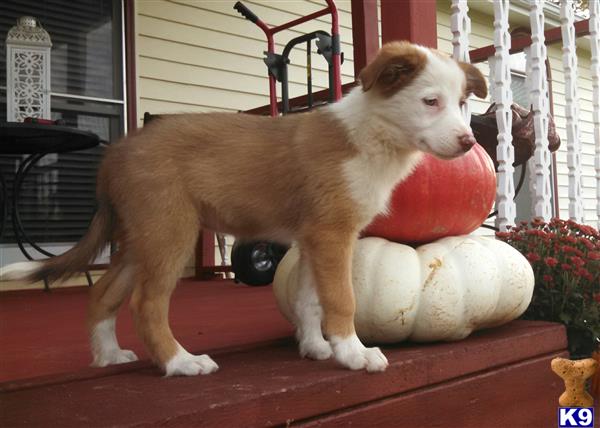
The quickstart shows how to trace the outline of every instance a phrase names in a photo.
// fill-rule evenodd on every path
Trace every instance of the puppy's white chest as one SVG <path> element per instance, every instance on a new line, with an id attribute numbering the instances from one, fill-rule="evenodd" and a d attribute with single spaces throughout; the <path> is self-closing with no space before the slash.
<path id="1" fill-rule="evenodd" d="M 409 156 L 404 159 L 377 158 L 358 156 L 344 163 L 344 173 L 351 196 L 361 216 L 367 224 L 372 218 L 378 214 L 386 211 L 392 193 L 396 185 L 410 174 L 420 158 L 419 156 Z"/>

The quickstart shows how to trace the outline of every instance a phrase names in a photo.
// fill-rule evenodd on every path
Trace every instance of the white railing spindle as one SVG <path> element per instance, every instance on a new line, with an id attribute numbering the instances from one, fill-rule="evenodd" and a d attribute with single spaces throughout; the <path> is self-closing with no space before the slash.
<path id="1" fill-rule="evenodd" d="M 467 0 L 452 0 L 452 4 L 451 8 L 452 12 L 451 23 L 451 30 L 453 34 L 453 38 L 452 42 L 453 46 L 453 58 L 459 61 L 466 62 L 470 62 L 469 49 L 469 35 L 471 31 L 471 22 L 468 13 L 468 9 Z M 467 123 L 470 123 L 470 109 L 468 103 L 466 103 L 462 110 Z"/>
<path id="2" fill-rule="evenodd" d="M 496 226 L 502 231 L 515 224 L 516 207 L 513 200 L 515 191 L 513 177 L 514 169 L 512 165 L 514 160 L 514 152 L 512 144 L 512 116 L 511 107 L 512 103 L 510 57 L 511 37 L 508 30 L 509 6 L 509 0 L 497 0 L 493 2 L 494 10 L 494 44 L 495 48 L 494 65 L 494 84 L 495 94 L 494 98 L 497 105 L 496 116 L 498 127 L 498 135 L 497 158 L 499 164 L 497 176 L 497 193 L 496 206 L 498 210 L 496 221 Z"/>
<path id="3" fill-rule="evenodd" d="M 569 218 L 577 222 L 583 222 L 583 214 L 581 171 L 581 147 L 579 139 L 579 128 L 578 124 L 579 110 L 577 92 L 577 65 L 578 65 L 575 42 L 574 13 L 571 1 L 561 1 L 561 32 L 563 43 L 563 66 L 565 77 L 565 108 L 567 139 L 567 162 L 569 173 Z"/>
<path id="4" fill-rule="evenodd" d="M 535 156 L 531 156 L 527 161 L 528 179 L 529 195 L 536 195 L 536 173 L 535 175 L 536 165 Z M 526 56 L 526 66 L 525 87 L 532 89 L 532 70 L 531 49 L 530 45 L 523 50 Z M 535 205 L 535 197 L 532 197 L 530 209 L 530 214 L 531 218 L 536 218 Z M 532 105 L 532 94 L 529 90 L 527 109 Z"/>
<path id="5" fill-rule="evenodd" d="M 495 96 L 496 92 L 495 83 L 495 76 L 496 62 L 494 56 L 490 56 L 488 59 L 489 72 L 488 81 L 488 90 L 490 101 L 490 103 L 495 103 Z"/>
<path id="6" fill-rule="evenodd" d="M 552 215 L 551 196 L 552 191 L 550 177 L 551 156 L 548 145 L 548 116 L 549 108 L 547 94 L 546 63 L 545 65 L 546 54 L 544 20 L 544 3 L 537 0 L 530 0 L 530 19 L 532 43 L 529 49 L 529 54 L 531 66 L 531 73 L 529 78 L 532 107 L 534 113 L 535 149 L 534 159 L 535 191 L 532 195 L 532 200 L 534 216 L 549 221 Z"/>
<path id="7" fill-rule="evenodd" d="M 596 201 L 597 205 L 596 208 L 598 220 L 597 226 L 600 230 L 600 2 L 592 0 L 589 4 L 590 16 L 589 27 L 591 47 L 591 70 L 593 90 L 592 100 L 593 108 L 594 137 L 595 149 L 595 162 L 596 182 L 597 196 Z"/>

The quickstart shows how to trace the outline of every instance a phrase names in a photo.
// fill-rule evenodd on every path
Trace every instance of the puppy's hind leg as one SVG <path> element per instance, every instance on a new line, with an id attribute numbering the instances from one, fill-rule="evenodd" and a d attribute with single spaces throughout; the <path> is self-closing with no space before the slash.
<path id="1" fill-rule="evenodd" d="M 180 209 L 172 212 L 162 212 L 158 210 L 152 215 L 152 208 L 147 208 L 146 217 L 127 230 L 130 248 L 135 255 L 136 263 L 136 282 L 131 301 L 131 305 L 138 333 L 152 357 L 163 369 L 167 376 L 176 375 L 187 375 L 208 374 L 217 370 L 219 366 L 207 355 L 194 355 L 189 353 L 175 340 L 169 325 L 169 304 L 171 295 L 184 268 L 187 261 L 193 252 L 199 231 L 199 222 L 195 208 L 186 204 L 182 197 L 176 205 Z"/>
<path id="2" fill-rule="evenodd" d="M 91 349 L 93 358 L 92 366 L 98 367 L 129 362 L 137 360 L 135 353 L 129 350 L 120 349 L 115 330 L 117 312 L 123 301 L 130 293 L 133 283 L 132 267 L 124 265 L 119 255 L 114 255 L 108 270 L 97 283 L 91 287 L 90 294 L 88 317 L 88 325 Z"/>
<path id="3" fill-rule="evenodd" d="M 296 320 L 296 336 L 299 343 L 300 356 L 316 360 L 324 360 L 330 358 L 333 354 L 331 346 L 323 337 L 321 324 L 323 313 L 316 290 L 316 286 L 312 272 L 309 264 L 305 257 L 301 257 L 300 264 L 302 283 L 298 292 L 294 307 L 294 312 Z"/>

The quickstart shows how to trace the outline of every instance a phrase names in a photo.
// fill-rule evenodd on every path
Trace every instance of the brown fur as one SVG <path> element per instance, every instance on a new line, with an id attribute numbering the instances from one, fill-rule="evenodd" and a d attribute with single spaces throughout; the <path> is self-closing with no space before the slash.
<path id="1" fill-rule="evenodd" d="M 426 54 L 407 42 L 392 42 L 383 46 L 374 60 L 362 70 L 359 76 L 363 90 L 367 91 L 376 86 L 382 95 L 387 97 L 391 96 L 410 83 L 424 67 L 426 62 Z"/>
<path id="2" fill-rule="evenodd" d="M 472 93 L 473 94 L 480 98 L 486 98 L 488 93 L 487 86 L 485 78 L 480 70 L 473 65 L 469 63 L 460 62 L 458 63 L 466 76 L 466 86 L 465 91 L 467 95 Z"/>
<path id="3" fill-rule="evenodd" d="M 98 196 L 100 208 L 83 240 L 65 254 L 45 262 L 32 278 L 48 277 L 55 279 L 84 268 L 106 242 L 113 240 L 119 247 L 105 276 L 94 286 L 91 294 L 89 324 L 91 329 L 99 322 L 115 315 L 118 307 L 132 288 L 131 306 L 139 334 L 154 359 L 163 367 L 177 353 L 177 344 L 168 325 L 169 298 L 192 252 L 200 229 L 204 228 L 245 238 L 262 238 L 276 240 L 298 240 L 312 268 L 323 313 L 323 333 L 328 336 L 347 337 L 354 332 L 353 318 L 355 306 L 351 283 L 351 260 L 353 244 L 364 220 L 356 210 L 355 203 L 349 193 L 342 169 L 343 162 L 357 155 L 358 148 L 350 142 L 346 129 L 329 110 L 276 118 L 220 113 L 176 115 L 158 119 L 124 140 L 108 148 L 98 174 Z M 384 47 L 376 58 L 360 75 L 364 91 L 374 88 L 383 96 L 389 96 L 408 84 L 424 66 L 427 55 L 407 43 L 393 43 Z M 477 84 L 473 89 L 482 93 Z"/>

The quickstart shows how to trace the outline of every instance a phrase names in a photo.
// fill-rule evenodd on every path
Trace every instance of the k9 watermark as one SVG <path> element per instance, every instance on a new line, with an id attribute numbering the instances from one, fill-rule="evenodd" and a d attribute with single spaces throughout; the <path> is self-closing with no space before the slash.
<path id="1" fill-rule="evenodd" d="M 565 428 L 587 427 L 594 428 L 594 408 L 590 407 L 589 408 L 583 407 L 560 407 L 558 410 L 558 428 Z"/>

